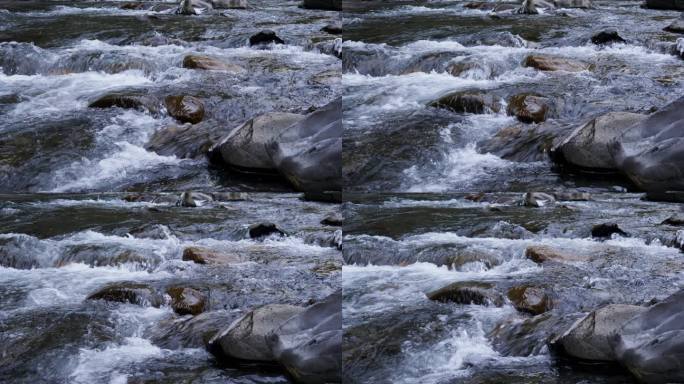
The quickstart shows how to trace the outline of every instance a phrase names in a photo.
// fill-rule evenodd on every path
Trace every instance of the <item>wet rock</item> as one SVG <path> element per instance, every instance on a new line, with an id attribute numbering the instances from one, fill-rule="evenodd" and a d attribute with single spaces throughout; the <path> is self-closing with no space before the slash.
<path id="1" fill-rule="evenodd" d="M 614 223 L 604 223 L 598 224 L 593 226 L 591 232 L 592 237 L 599 238 L 610 238 L 613 234 L 617 234 L 621 236 L 628 237 L 629 235 L 621 229 L 619 228 L 618 224 Z"/>
<path id="2" fill-rule="evenodd" d="M 118 93 L 111 93 L 103 96 L 91 102 L 87 107 L 94 108 L 110 108 L 117 107 L 125 109 L 133 109 L 155 113 L 159 113 L 159 102 L 154 97 L 143 95 L 134 95 Z"/>
<path id="3" fill-rule="evenodd" d="M 553 305 L 552 301 L 543 288 L 525 285 L 510 288 L 507 294 L 507 296 L 517 310 L 535 315 L 541 314 L 551 309 Z"/>
<path id="4" fill-rule="evenodd" d="M 539 12 L 536 7 L 534 3 L 534 0 L 524 0 L 521 7 L 516 10 L 517 15 L 518 14 L 538 14 Z"/>
<path id="5" fill-rule="evenodd" d="M 203 102 L 198 98 L 190 96 L 169 96 L 165 98 L 165 105 L 168 113 L 178 121 L 185 123 L 197 124 L 204 118 L 205 111 Z"/>
<path id="6" fill-rule="evenodd" d="M 433 107 L 446 109 L 458 113 L 471 113 L 475 114 L 494 113 L 499 112 L 500 108 L 500 101 L 495 99 L 493 96 L 477 92 L 469 92 L 455 92 L 442 97 L 437 100 L 430 103 L 429 105 Z"/>
<path id="7" fill-rule="evenodd" d="M 331 34 L 336 35 L 341 35 L 343 32 L 343 27 L 341 22 L 337 21 L 332 23 L 328 24 L 321 29 L 321 31 Z"/>
<path id="8" fill-rule="evenodd" d="M 175 12 L 176 14 L 185 15 L 196 15 L 213 9 L 213 5 L 210 1 L 202 0 L 182 0 Z"/>
<path id="9" fill-rule="evenodd" d="M 336 248 L 341 250 L 342 244 L 342 231 L 338 229 L 339 230 L 331 231 L 328 230 L 324 231 L 317 231 L 306 234 L 303 239 L 306 244 L 310 244 L 315 245 L 321 247 L 327 247 Z"/>
<path id="10" fill-rule="evenodd" d="M 495 286 L 491 283 L 475 282 L 456 282 L 434 291 L 425 294 L 430 300 L 444 302 L 453 302 L 459 304 L 492 305 L 498 307 L 502 306 L 504 301 L 502 295 L 494 290 Z"/>
<path id="11" fill-rule="evenodd" d="M 145 224 L 138 227 L 134 228 L 129 231 L 129 234 L 137 238 L 160 239 L 164 239 L 168 238 L 169 231 L 167 227 L 163 225 L 157 224 Z"/>
<path id="12" fill-rule="evenodd" d="M 210 151 L 218 151 L 223 162 L 239 170 L 247 170 L 267 172 L 274 169 L 273 161 L 267 152 L 266 145 L 284 132 L 289 127 L 302 120 L 304 116 L 299 114 L 276 112 L 271 112 L 254 118 L 233 130 L 217 144 Z"/>
<path id="13" fill-rule="evenodd" d="M 551 195 L 546 193 L 538 192 L 527 192 L 523 198 L 523 205 L 529 207 L 543 207 L 555 203 L 556 199 Z"/>
<path id="14" fill-rule="evenodd" d="M 128 282 L 122 282 L 109 285 L 91 294 L 86 298 L 89 300 L 102 300 L 115 302 L 137 304 L 137 305 L 159 307 L 164 301 L 162 296 L 149 286 L 144 284 Z"/>
<path id="15" fill-rule="evenodd" d="M 540 123 L 546 120 L 547 116 L 550 112 L 551 108 L 551 99 L 536 94 L 525 93 L 513 96 L 508 101 L 507 112 L 509 115 L 516 116 L 518 120 L 524 123 Z"/>
<path id="16" fill-rule="evenodd" d="M 161 348 L 173 349 L 190 348 L 204 348 L 213 337 L 225 328 L 225 324 L 230 324 L 238 317 L 231 311 L 210 311 L 201 313 L 195 316 L 174 317 L 162 320 L 154 327 L 150 327 L 149 334 L 144 335 L 154 342 L 153 343 Z"/>
<path id="17" fill-rule="evenodd" d="M 305 384 L 336 383 L 342 382 L 342 294 L 340 290 L 292 317 L 276 329 L 268 338 L 268 343 L 276 360 L 287 369 L 296 382 Z"/>
<path id="18" fill-rule="evenodd" d="M 583 62 L 576 60 L 558 57 L 541 55 L 531 55 L 526 57 L 523 62 L 523 66 L 530 67 L 543 71 L 555 71 L 578 72 L 588 70 L 590 66 Z"/>
<path id="19" fill-rule="evenodd" d="M 578 8 L 587 9 L 593 7 L 592 0 L 553 0 L 553 3 L 556 8 Z"/>
<path id="20" fill-rule="evenodd" d="M 187 124 L 182 126 L 172 125 L 158 130 L 153 134 L 145 145 L 145 149 L 156 153 L 163 156 L 175 156 L 179 158 L 197 158 L 206 156 L 208 152 L 218 138 L 213 126 L 202 124 L 191 125 Z"/>
<path id="21" fill-rule="evenodd" d="M 547 246 L 537 245 L 528 246 L 525 251 L 525 257 L 538 264 L 540 264 L 548 261 L 561 262 L 561 263 L 566 262 L 582 261 L 586 260 L 586 257 L 574 254 L 569 254 L 559 250 Z"/>
<path id="22" fill-rule="evenodd" d="M 287 234 L 276 226 L 276 224 L 266 222 L 264 223 L 255 224 L 249 227 L 248 232 L 250 238 L 256 239 L 272 235 L 273 234 L 277 234 L 280 236 L 284 236 Z"/>
<path id="23" fill-rule="evenodd" d="M 573 357 L 585 360 L 602 361 L 615 361 L 615 356 L 609 340 L 614 337 L 614 333 L 620 329 L 627 321 L 646 310 L 646 308 L 638 306 L 617 304 L 610 304 L 596 310 L 579 320 L 557 339 L 551 342 L 562 347 L 565 353 Z"/>
<path id="24" fill-rule="evenodd" d="M 342 177 L 342 99 L 338 99 L 308 115 L 302 120 L 288 128 L 267 145 L 267 151 L 274 163 L 276 169 L 298 190 L 315 192 L 330 191 L 341 191 Z"/>
<path id="25" fill-rule="evenodd" d="M 325 40 L 314 44 L 313 47 L 321 53 L 337 57 L 338 58 L 342 58 L 342 38 L 336 38 L 332 40 Z"/>
<path id="26" fill-rule="evenodd" d="M 611 150 L 617 169 L 623 173 L 640 188 L 650 192 L 679 191 L 684 190 L 684 125 L 684 96 L 630 127 L 625 133 L 615 140 Z"/>
<path id="27" fill-rule="evenodd" d="M 617 361 L 635 375 L 640 382 L 653 384 L 662 383 L 679 383 L 684 382 L 684 363 L 682 359 L 682 351 L 684 351 L 684 289 L 645 310 L 639 311 L 618 330 L 612 340 L 612 345 Z"/>
<path id="28" fill-rule="evenodd" d="M 183 192 L 180 196 L 176 204 L 177 205 L 183 207 L 196 207 L 201 206 L 205 203 L 214 200 L 211 196 L 206 194 L 195 192 L 189 191 L 187 192 Z"/>
<path id="29" fill-rule="evenodd" d="M 515 125 L 501 129 L 492 137 L 478 143 L 478 148 L 481 153 L 491 153 L 509 161 L 528 162 L 547 161 L 550 153 L 559 143 L 568 131 L 565 126 L 559 125 L 552 121 L 548 121 L 541 124 L 529 124 L 519 123 Z"/>
<path id="30" fill-rule="evenodd" d="M 684 225 L 684 213 L 680 213 L 673 215 L 664 220 L 661 224 L 665 225 L 680 226 Z"/>
<path id="31" fill-rule="evenodd" d="M 644 4 L 646 8 L 654 9 L 669 10 L 677 10 L 684 11 L 684 1 L 680 0 L 646 0 Z"/>
<path id="32" fill-rule="evenodd" d="M 303 0 L 302 6 L 305 8 L 310 9 L 328 10 L 335 11 L 342 11 L 342 0 Z"/>
<path id="33" fill-rule="evenodd" d="M 145 4 L 143 3 L 136 3 L 130 2 L 132 3 L 125 3 L 120 5 L 119 8 L 123 10 L 140 10 L 145 9 Z"/>
<path id="34" fill-rule="evenodd" d="M 223 356 L 234 359 L 257 361 L 274 361 L 274 356 L 271 349 L 267 343 L 267 336 L 292 317 L 303 312 L 304 308 L 296 306 L 280 304 L 269 304 L 249 312 L 235 321 L 223 331 L 212 338 L 209 343 L 209 350 L 216 355 Z"/>
<path id="35" fill-rule="evenodd" d="M 560 316 L 552 312 L 547 312 L 544 314 L 525 319 L 521 321 L 517 318 L 507 318 L 498 324 L 488 335 L 495 349 L 504 356 L 517 356 L 528 357 L 534 355 L 546 355 L 549 342 L 557 338 L 561 332 L 569 328 L 582 315 L 572 314 Z"/>
<path id="36" fill-rule="evenodd" d="M 218 9 L 247 9 L 249 6 L 247 0 L 211 0 L 213 8 Z"/>
<path id="37" fill-rule="evenodd" d="M 593 35 L 591 38 L 592 43 L 598 45 L 609 45 L 615 43 L 625 43 L 625 40 L 618 34 L 617 30 L 613 29 L 609 29 L 607 30 L 601 31 Z"/>
<path id="38" fill-rule="evenodd" d="M 207 56 L 192 55 L 185 56 L 182 64 L 183 68 L 193 69 L 210 70 L 221 71 L 235 73 L 242 73 L 246 71 L 244 68 L 238 65 L 224 62 L 218 59 Z"/>
<path id="39" fill-rule="evenodd" d="M 171 298 L 171 305 L 174 311 L 175 312 L 180 315 L 198 315 L 204 311 L 206 304 L 206 296 L 201 292 L 195 289 L 186 287 L 172 287 L 166 290 Z"/>
<path id="40" fill-rule="evenodd" d="M 675 33 L 684 33 L 684 13 L 683 15 L 671 23 L 671 24 L 664 28 L 665 31 Z"/>
<path id="41" fill-rule="evenodd" d="M 475 237 L 515 239 L 524 239 L 533 237 L 535 235 L 521 226 L 504 221 L 499 221 L 493 224 L 489 223 L 486 223 L 481 226 L 476 226 L 474 230 L 470 232 L 470 236 Z"/>
<path id="42" fill-rule="evenodd" d="M 281 38 L 277 36 L 275 32 L 271 30 L 263 30 L 253 35 L 249 38 L 249 42 L 250 46 L 260 45 L 277 44 L 286 44 Z"/>
<path id="43" fill-rule="evenodd" d="M 553 150 L 554 154 L 558 156 L 557 160 L 565 162 L 577 167 L 595 170 L 613 170 L 616 166 L 610 151 L 613 141 L 625 132 L 631 126 L 645 119 L 646 115 L 624 112 L 612 112 L 600 116 L 573 131 L 558 147 Z"/>
<path id="44" fill-rule="evenodd" d="M 220 265 L 237 263 L 241 262 L 240 256 L 234 253 L 220 252 L 200 247 L 188 247 L 183 250 L 182 259 L 184 261 L 192 261 L 198 264 L 203 264 Z"/>
<path id="45" fill-rule="evenodd" d="M 590 193 L 582 192 L 559 192 L 553 194 L 556 200 L 561 201 L 589 201 L 593 199 Z"/>
<path id="46" fill-rule="evenodd" d="M 471 2 L 464 4 L 464 7 L 468 9 L 476 9 L 485 11 L 502 12 L 516 10 L 519 8 L 516 4 L 505 3 L 483 2 Z"/>
<path id="47" fill-rule="evenodd" d="M 325 225 L 334 226 L 342 226 L 344 222 L 344 217 L 341 212 L 337 211 L 329 214 L 325 216 L 325 217 L 321 222 L 321 224 Z"/>

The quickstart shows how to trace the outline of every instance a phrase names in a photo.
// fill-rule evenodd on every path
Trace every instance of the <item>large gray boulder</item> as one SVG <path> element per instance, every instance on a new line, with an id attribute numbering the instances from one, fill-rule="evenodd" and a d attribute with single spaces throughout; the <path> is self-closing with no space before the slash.
<path id="1" fill-rule="evenodd" d="M 212 351 L 233 359 L 256 361 L 274 361 L 274 356 L 267 342 L 267 336 L 292 317 L 304 311 L 304 308 L 296 306 L 279 304 L 269 304 L 251 311 L 235 321 L 223 331 L 214 336 L 209 342 L 209 347 Z"/>
<path id="2" fill-rule="evenodd" d="M 340 98 L 308 115 L 302 120 L 286 129 L 268 144 L 267 151 L 271 158 L 276 169 L 283 175 L 300 191 L 336 191 L 341 189 L 342 120 L 342 100 Z"/>
<path id="3" fill-rule="evenodd" d="M 639 114 L 626 112 L 613 112 L 597 117 L 574 131 L 553 151 L 562 156 L 563 160 L 573 166 L 595 170 L 615 170 L 615 164 L 612 156 L 609 151 L 610 144 L 631 126 L 643 120 L 647 116 Z"/>
<path id="4" fill-rule="evenodd" d="M 684 289 L 676 293 L 659 303 L 652 306 L 627 322 L 613 338 L 613 347 L 617 360 L 634 374 L 642 383 L 684 383 Z"/>
<path id="5" fill-rule="evenodd" d="M 260 171 L 274 171 L 274 164 L 269 155 L 266 147 L 269 142 L 276 139 L 289 127 L 303 119 L 303 115 L 279 112 L 271 112 L 251 119 L 233 130 L 214 147 L 212 151 L 219 150 L 221 159 L 226 164 L 239 170 Z"/>
<path id="6" fill-rule="evenodd" d="M 309 307 L 283 324 L 269 336 L 268 341 L 275 358 L 292 376 L 297 383 L 313 384 L 336 383 L 341 382 L 342 355 L 342 292 L 338 291 L 319 302 Z"/>
<path id="7" fill-rule="evenodd" d="M 610 342 L 616 331 L 630 319 L 646 310 L 646 308 L 638 306 L 617 304 L 610 304 L 596 310 L 576 322 L 562 335 L 554 342 L 562 346 L 563 350 L 569 355 L 573 357 L 586 360 L 601 361 L 614 361 L 615 357 Z"/>
<path id="8" fill-rule="evenodd" d="M 636 185 L 647 191 L 653 191 L 684 190 L 684 96 L 627 129 L 625 133 L 615 140 L 611 146 L 611 152 L 616 164 L 616 168 L 630 178 Z"/>

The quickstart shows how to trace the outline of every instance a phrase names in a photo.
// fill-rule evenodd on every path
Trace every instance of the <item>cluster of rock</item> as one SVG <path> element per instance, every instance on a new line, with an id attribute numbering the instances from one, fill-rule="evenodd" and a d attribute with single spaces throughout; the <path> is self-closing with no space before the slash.
<path id="1" fill-rule="evenodd" d="M 255 309 L 236 320 L 232 324 L 212 338 L 209 342 L 209 350 L 219 358 L 229 363 L 233 362 L 248 361 L 258 363 L 278 363 L 288 372 L 295 382 L 317 384 L 341 382 L 342 340 L 342 295 L 339 291 L 306 308 L 282 304 L 270 304 Z"/>

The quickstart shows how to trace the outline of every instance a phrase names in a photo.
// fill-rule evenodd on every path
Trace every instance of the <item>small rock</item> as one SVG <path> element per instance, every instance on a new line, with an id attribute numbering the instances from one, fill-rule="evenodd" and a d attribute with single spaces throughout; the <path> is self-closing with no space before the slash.
<path id="1" fill-rule="evenodd" d="M 615 361 L 615 356 L 610 341 L 616 331 L 632 318 L 646 310 L 646 308 L 639 306 L 616 304 L 610 304 L 596 310 L 579 320 L 562 335 L 551 343 L 560 345 L 567 354 L 580 359 L 596 361 Z"/>
<path id="2" fill-rule="evenodd" d="M 680 226 L 684 225 L 684 214 L 676 214 L 671 216 L 664 220 L 661 224 L 665 225 Z"/>
<path id="3" fill-rule="evenodd" d="M 137 305 L 159 307 L 163 302 L 163 298 L 152 288 L 144 284 L 124 282 L 122 283 L 116 283 L 103 288 L 96 292 L 91 294 L 86 298 L 89 300 L 102 300 L 115 302 L 137 304 Z"/>
<path id="4" fill-rule="evenodd" d="M 665 31 L 675 33 L 684 33 L 684 13 L 682 16 L 673 22 L 668 26 L 664 28 Z"/>
<path id="5" fill-rule="evenodd" d="M 199 99 L 191 96 L 168 96 L 165 100 L 165 105 L 169 115 L 181 122 L 194 124 L 198 123 L 203 119 L 205 111 L 203 102 Z"/>
<path id="6" fill-rule="evenodd" d="M 321 29 L 321 31 L 331 34 L 335 35 L 339 35 L 343 33 L 343 27 L 341 22 L 336 21 L 336 22 L 328 24 Z"/>
<path id="7" fill-rule="evenodd" d="M 287 234 L 280 229 L 273 223 L 269 223 L 261 223 L 250 226 L 248 231 L 249 237 L 253 239 L 265 237 L 273 234 L 277 234 L 280 236 L 284 236 Z"/>
<path id="8" fill-rule="evenodd" d="M 552 308 L 552 301 L 542 288 L 524 285 L 511 288 L 508 292 L 507 296 L 517 310 L 537 315 L 544 313 Z"/>
<path id="9" fill-rule="evenodd" d="M 204 248 L 198 247 L 189 247 L 184 249 L 182 256 L 182 261 L 192 261 L 198 264 L 210 264 L 215 265 L 239 263 L 241 259 L 239 255 L 232 253 L 227 253 L 219 252 Z"/>
<path id="10" fill-rule="evenodd" d="M 625 40 L 618 34 L 617 30 L 611 29 L 605 30 L 594 34 L 591 38 L 592 43 L 598 45 L 609 45 L 615 43 L 625 43 Z"/>
<path id="11" fill-rule="evenodd" d="M 540 264 L 549 261 L 562 262 L 585 261 L 586 257 L 575 255 L 571 255 L 552 248 L 547 246 L 527 246 L 525 253 L 525 257 L 538 264 Z"/>
<path id="12" fill-rule="evenodd" d="M 209 195 L 201 193 L 188 191 L 189 192 L 184 192 L 180 195 L 179 199 L 176 204 L 177 206 L 186 207 L 197 207 L 203 205 L 203 203 L 208 201 L 212 201 L 212 197 Z"/>
<path id="13" fill-rule="evenodd" d="M 500 109 L 500 102 L 491 96 L 483 93 L 473 92 L 455 92 L 442 97 L 436 101 L 429 104 L 433 107 L 446 109 L 458 113 L 470 113 L 474 114 L 497 113 Z"/>
<path id="14" fill-rule="evenodd" d="M 614 223 L 604 223 L 598 224 L 593 226 L 591 231 L 592 237 L 599 238 L 610 238 L 614 234 L 618 234 L 621 236 L 628 237 L 629 235 L 625 232 L 619 228 L 618 224 Z"/>
<path id="15" fill-rule="evenodd" d="M 504 301 L 502 295 L 494 290 L 494 285 L 490 283 L 474 282 L 469 282 L 457 282 L 426 294 L 429 300 L 444 302 L 452 302 L 460 304 L 491 305 L 498 307 L 502 306 Z"/>
<path id="16" fill-rule="evenodd" d="M 153 97 L 142 95 L 131 95 L 114 93 L 103 96 L 92 102 L 87 106 L 91 108 L 108 108 L 117 107 L 125 109 L 134 109 L 142 111 L 147 111 L 151 113 L 159 113 L 159 108 L 158 101 Z"/>
<path id="17" fill-rule="evenodd" d="M 167 292 L 171 298 L 171 305 L 174 311 L 175 312 L 180 315 L 198 315 L 204 311 L 206 303 L 206 296 L 201 292 L 195 289 L 184 287 L 172 287 L 167 290 Z"/>
<path id="18" fill-rule="evenodd" d="M 529 192 L 524 195 L 523 202 L 523 206 L 534 207 L 543 207 L 555 203 L 556 199 L 551 195 L 546 193 L 538 192 Z"/>
<path id="19" fill-rule="evenodd" d="M 509 115 L 516 116 L 519 121 L 529 124 L 532 123 L 540 123 L 546 120 L 547 116 L 550 112 L 551 108 L 551 101 L 549 98 L 534 94 L 524 93 L 510 97 L 508 103 L 507 112 Z"/>
<path id="20" fill-rule="evenodd" d="M 209 343 L 209 350 L 216 355 L 223 355 L 235 359 L 257 361 L 273 361 L 274 357 L 271 349 L 267 344 L 267 336 L 292 317 L 303 312 L 304 308 L 296 306 L 279 304 L 269 304 L 251 311 L 235 321 L 223 331 L 212 338 Z"/>
<path id="21" fill-rule="evenodd" d="M 555 71 L 578 72 L 590 69 L 590 66 L 586 63 L 580 61 L 552 56 L 532 55 L 526 57 L 523 62 L 523 66 L 530 67 L 543 71 Z"/>
<path id="22" fill-rule="evenodd" d="M 183 68 L 194 69 L 208 70 L 221 71 L 235 73 L 242 73 L 246 71 L 244 68 L 238 65 L 224 62 L 218 59 L 207 56 L 193 55 L 186 55 L 182 63 Z"/>
<path id="23" fill-rule="evenodd" d="M 325 216 L 325 217 L 321 222 L 321 224 L 325 225 L 334 226 L 342 226 L 344 221 L 344 217 L 341 212 L 336 211 L 329 214 Z"/>
<path id="24" fill-rule="evenodd" d="M 275 32 L 271 30 L 263 30 L 250 37 L 249 40 L 250 46 L 261 45 L 267 45 L 272 43 L 275 44 L 286 44 L 281 38 L 277 36 Z"/>

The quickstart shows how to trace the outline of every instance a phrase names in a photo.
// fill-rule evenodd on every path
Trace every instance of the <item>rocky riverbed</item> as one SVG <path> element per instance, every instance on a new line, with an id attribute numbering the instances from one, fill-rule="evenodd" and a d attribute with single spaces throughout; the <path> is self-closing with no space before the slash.
<path id="1" fill-rule="evenodd" d="M 679 205 L 642 201 L 641 195 L 604 193 L 581 196 L 559 196 L 557 201 L 542 207 L 526 206 L 523 194 L 495 193 L 477 197 L 461 194 L 387 194 L 350 196 L 344 207 L 349 221 L 345 225 L 344 308 L 344 377 L 351 383 L 490 383 L 495 382 L 518 383 L 633 383 L 633 376 L 616 362 L 607 336 L 634 315 L 648 310 L 682 289 L 684 279 L 679 222 L 671 217 L 682 217 Z M 623 331 L 631 352 L 621 354 L 617 362 L 638 374 L 646 357 L 662 362 L 646 382 L 679 382 L 681 375 L 676 349 L 654 341 L 653 348 L 645 346 L 651 336 L 643 327 L 640 341 L 633 341 L 634 331 Z M 681 343 L 681 309 L 675 305 L 660 311 L 660 319 L 649 324 L 669 331 L 670 343 Z M 560 338 L 580 319 L 598 308 L 607 308 L 607 314 L 569 337 Z M 604 306 L 618 304 L 623 313 Z"/>
<path id="2" fill-rule="evenodd" d="M 286 373 L 275 361 L 237 363 L 211 354 L 206 348 L 211 338 L 240 317 L 264 305 L 288 305 L 300 311 L 321 301 L 339 289 L 341 272 L 339 205 L 301 201 L 299 194 L 224 194 L 195 207 L 179 206 L 176 194 L 18 195 L 0 196 L 0 278 L 2 288 L 0 381 L 17 383 L 60 382 L 80 383 L 159 382 L 225 382 L 258 383 L 291 382 Z"/>

